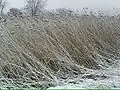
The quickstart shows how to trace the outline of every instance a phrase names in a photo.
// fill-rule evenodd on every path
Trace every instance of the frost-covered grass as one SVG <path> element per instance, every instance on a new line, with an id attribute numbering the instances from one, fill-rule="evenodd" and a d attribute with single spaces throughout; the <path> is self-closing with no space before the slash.
<path id="1" fill-rule="evenodd" d="M 73 75 L 78 75 L 82 76 L 90 73 L 94 70 L 101 70 L 106 69 L 111 67 L 111 65 L 116 65 L 117 62 L 119 62 L 120 52 L 119 54 L 120 48 L 120 16 L 112 16 L 114 17 L 102 15 L 101 14 L 97 15 L 89 14 L 91 15 L 81 15 L 71 12 L 62 13 L 58 13 L 54 13 L 44 14 L 42 18 L 42 16 L 37 16 L 33 17 L 29 16 L 25 16 L 22 18 L 9 18 L 6 22 L 0 23 L 0 85 L 6 87 L 42 87 L 58 86 L 60 78 L 65 78 L 66 75 L 75 76 Z"/>

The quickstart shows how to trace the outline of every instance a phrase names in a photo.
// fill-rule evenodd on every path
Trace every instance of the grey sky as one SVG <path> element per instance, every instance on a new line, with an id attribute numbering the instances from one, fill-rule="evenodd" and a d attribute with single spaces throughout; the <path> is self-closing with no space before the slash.
<path id="1" fill-rule="evenodd" d="M 86 7 L 93 9 L 94 8 L 107 9 L 116 8 L 120 8 L 120 0 L 48 0 L 47 6 L 46 7 L 47 9 L 62 8 L 69 8 L 80 9 Z M 19 8 L 24 6 L 25 4 L 25 0 L 8 0 L 9 4 L 9 7 L 15 7 Z"/>

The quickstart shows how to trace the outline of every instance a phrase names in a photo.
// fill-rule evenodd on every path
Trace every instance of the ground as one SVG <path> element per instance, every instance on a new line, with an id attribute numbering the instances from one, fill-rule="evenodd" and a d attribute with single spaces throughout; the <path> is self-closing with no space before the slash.
<path id="1" fill-rule="evenodd" d="M 104 70 L 90 70 L 89 74 L 87 71 L 87 74 L 81 75 L 71 76 L 67 78 L 61 79 L 60 78 L 58 83 L 59 83 L 56 87 L 52 87 L 49 89 L 58 88 L 120 88 L 120 63 L 118 62 L 108 68 Z"/>

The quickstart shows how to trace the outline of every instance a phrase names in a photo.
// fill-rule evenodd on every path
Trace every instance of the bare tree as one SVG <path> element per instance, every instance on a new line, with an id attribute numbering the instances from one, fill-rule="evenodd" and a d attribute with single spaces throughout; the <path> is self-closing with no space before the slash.
<path id="1" fill-rule="evenodd" d="M 2 17 L 4 10 L 6 6 L 6 2 L 8 1 L 4 0 L 0 0 L 0 16 Z"/>
<path id="2" fill-rule="evenodd" d="M 47 0 L 27 0 L 27 3 L 26 8 L 30 13 L 32 16 L 36 15 L 38 13 L 45 7 Z"/>

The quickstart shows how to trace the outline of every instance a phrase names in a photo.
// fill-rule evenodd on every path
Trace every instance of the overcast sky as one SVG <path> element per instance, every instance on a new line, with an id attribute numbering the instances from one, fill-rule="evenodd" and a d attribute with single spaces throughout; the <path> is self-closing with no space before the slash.
<path id="1" fill-rule="evenodd" d="M 93 9 L 97 8 L 102 9 L 109 9 L 116 8 L 120 8 L 120 0 L 48 0 L 46 8 L 48 9 L 63 8 L 67 8 L 80 9 L 86 7 Z M 25 0 L 8 0 L 9 4 L 9 7 L 15 7 L 19 8 L 24 6 L 25 4 Z"/>

